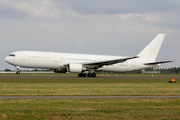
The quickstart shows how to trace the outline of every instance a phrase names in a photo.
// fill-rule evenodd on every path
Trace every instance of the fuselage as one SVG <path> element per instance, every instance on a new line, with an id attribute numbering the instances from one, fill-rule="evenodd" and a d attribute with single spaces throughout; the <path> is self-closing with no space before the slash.
<path id="1" fill-rule="evenodd" d="M 67 70 L 67 64 L 72 63 L 79 64 L 93 62 L 102 61 L 114 59 L 118 59 L 125 58 L 125 56 L 113 56 L 101 55 L 81 54 L 67 53 L 47 52 L 27 51 L 17 51 L 19 52 L 14 52 L 5 58 L 5 61 L 12 65 L 27 68 L 35 68 L 48 69 L 52 69 Z M 155 65 L 145 65 L 142 63 L 152 62 L 154 61 L 149 61 L 146 59 L 141 58 L 137 58 L 135 59 L 128 60 L 126 61 L 121 63 L 117 63 L 112 65 L 102 66 L 102 67 L 95 70 L 99 70 L 104 71 L 121 72 L 124 72 L 137 70 L 155 67 L 159 67 L 160 65 L 161 64 Z"/>

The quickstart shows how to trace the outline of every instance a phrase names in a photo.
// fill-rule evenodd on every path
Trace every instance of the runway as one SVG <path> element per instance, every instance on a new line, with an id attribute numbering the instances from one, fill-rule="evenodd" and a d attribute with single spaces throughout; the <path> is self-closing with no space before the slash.
<path id="1" fill-rule="evenodd" d="M 84 99 L 99 98 L 180 98 L 180 96 L 0 96 L 0 99 Z"/>
<path id="2" fill-rule="evenodd" d="M 111 78 L 116 79 L 172 79 L 170 78 L 180 79 L 180 77 L 119 77 L 121 76 L 117 77 L 81 77 L 67 76 L 0 76 L 0 78 L 76 78 L 83 79 L 81 78 L 93 79 L 104 78 L 109 79 L 113 79 Z"/>

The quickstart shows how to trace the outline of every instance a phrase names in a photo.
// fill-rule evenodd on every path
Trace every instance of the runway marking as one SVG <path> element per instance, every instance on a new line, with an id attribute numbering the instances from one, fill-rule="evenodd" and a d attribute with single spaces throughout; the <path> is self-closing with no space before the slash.
<path id="1" fill-rule="evenodd" d="M 85 98 L 83 99 L 90 98 L 180 98 L 180 96 L 0 96 L 0 99 L 81 99 Z"/>

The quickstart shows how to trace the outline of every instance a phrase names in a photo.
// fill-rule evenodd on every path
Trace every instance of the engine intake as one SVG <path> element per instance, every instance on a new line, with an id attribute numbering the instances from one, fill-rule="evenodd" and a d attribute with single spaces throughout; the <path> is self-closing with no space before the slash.
<path id="1" fill-rule="evenodd" d="M 86 69 L 84 68 L 83 68 L 82 64 L 69 64 L 68 69 L 69 72 L 76 73 L 80 73 Z"/>

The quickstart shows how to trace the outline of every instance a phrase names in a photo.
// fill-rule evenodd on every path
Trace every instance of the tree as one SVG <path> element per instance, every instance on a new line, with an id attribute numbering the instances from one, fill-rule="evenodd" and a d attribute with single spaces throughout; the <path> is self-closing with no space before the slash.
<path id="1" fill-rule="evenodd" d="M 12 70 L 8 69 L 5 69 L 6 70 L 3 70 L 7 72 Z"/>

